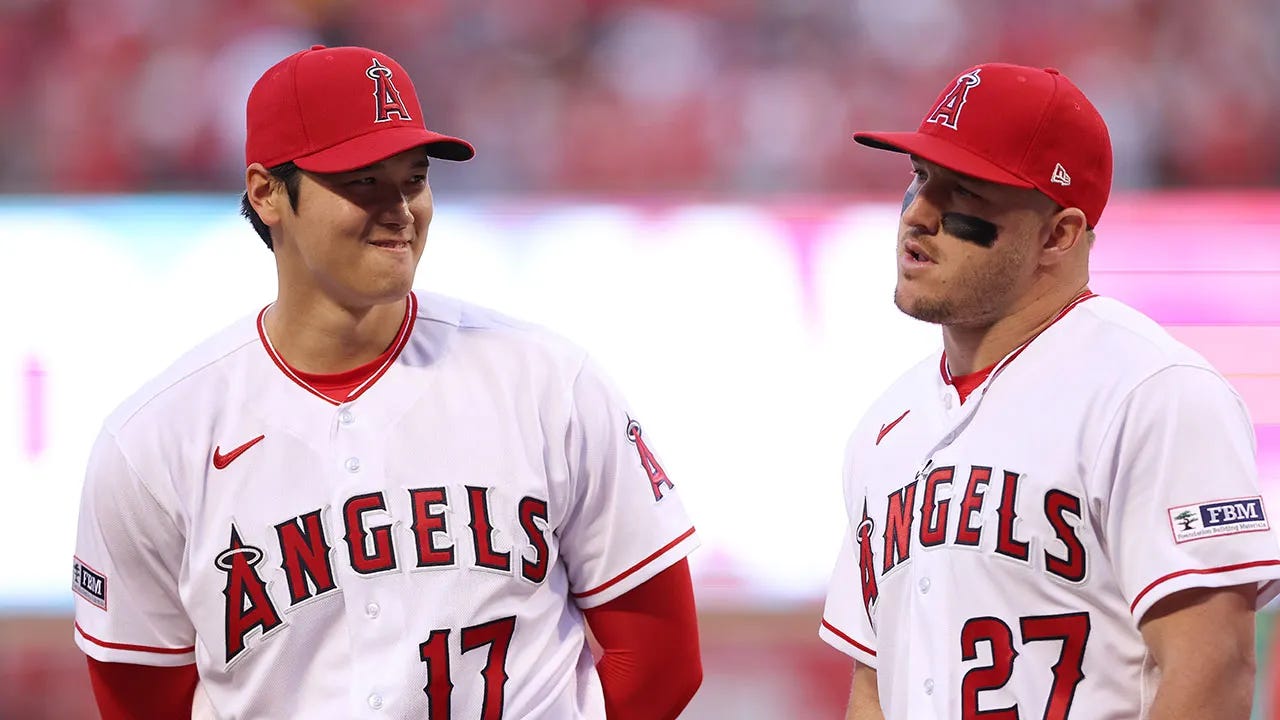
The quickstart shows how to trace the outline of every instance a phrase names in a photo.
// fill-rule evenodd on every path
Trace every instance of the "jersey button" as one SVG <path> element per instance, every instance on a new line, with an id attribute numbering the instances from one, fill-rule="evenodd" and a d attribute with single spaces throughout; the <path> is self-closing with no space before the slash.
<path id="1" fill-rule="evenodd" d="M 921 594 L 928 594 L 931 584 L 930 579 L 926 577 L 920 579 L 918 585 Z"/>
<path id="2" fill-rule="evenodd" d="M 355 473 L 359 471 L 360 467 L 360 461 L 358 457 L 351 457 L 346 460 L 345 465 L 346 470 L 351 473 Z"/>
<path id="3" fill-rule="evenodd" d="M 366 614 L 371 619 L 376 619 L 380 613 L 380 606 L 374 602 L 370 602 L 366 607 Z"/>
<path id="4" fill-rule="evenodd" d="M 943 398 L 944 407 L 948 410 L 952 409 L 953 404 L 953 400 L 950 394 L 946 394 Z"/>
<path id="5" fill-rule="evenodd" d="M 934 688 L 934 681 L 930 678 L 924 680 L 923 687 L 926 695 L 932 695 Z"/>
<path id="6" fill-rule="evenodd" d="M 375 709 L 380 709 L 383 705 L 383 699 L 380 695 L 375 693 L 370 695 L 368 699 L 368 703 L 371 708 Z"/>
<path id="7" fill-rule="evenodd" d="M 347 426 L 353 424 L 355 420 L 354 415 L 350 410 L 343 409 L 339 415 L 339 420 L 342 425 Z"/>

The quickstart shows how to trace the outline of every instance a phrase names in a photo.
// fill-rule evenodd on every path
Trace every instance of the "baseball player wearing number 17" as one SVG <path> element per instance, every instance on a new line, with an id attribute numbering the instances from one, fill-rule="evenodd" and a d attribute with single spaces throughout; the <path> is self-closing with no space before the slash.
<path id="1" fill-rule="evenodd" d="M 76 642 L 89 657 L 90 679 L 105 720 L 192 717 L 239 719 L 597 720 L 675 718 L 701 681 L 696 617 L 686 557 L 698 542 L 673 483 L 623 399 L 581 349 L 547 332 L 454 299 L 411 290 L 434 207 L 427 176 L 430 159 L 467 160 L 475 153 L 467 142 L 426 129 L 414 87 L 400 64 L 373 49 L 316 47 L 290 56 L 266 71 L 248 97 L 244 213 L 273 252 L 279 281 L 276 301 L 197 347 L 109 416 L 92 454 L 83 491 L 75 560 Z M 597 662 L 586 640 L 588 626 L 603 653 Z"/>
<path id="2" fill-rule="evenodd" d="M 942 350 L 907 371 L 871 408 L 848 442 L 843 483 L 850 526 L 838 557 L 819 633 L 856 660 L 849 716 L 855 720 L 1248 720 L 1253 693 L 1254 612 L 1280 591 L 1280 549 L 1258 492 L 1252 425 L 1240 396 L 1207 362 L 1140 312 L 1089 290 L 1089 255 L 1111 186 L 1112 156 L 1109 134 L 1099 113 L 1077 87 L 1056 70 L 987 63 L 966 70 L 945 87 L 915 132 L 854 134 L 861 144 L 909 155 L 912 172 L 898 227 L 895 303 L 906 315 L 942 326 Z"/>

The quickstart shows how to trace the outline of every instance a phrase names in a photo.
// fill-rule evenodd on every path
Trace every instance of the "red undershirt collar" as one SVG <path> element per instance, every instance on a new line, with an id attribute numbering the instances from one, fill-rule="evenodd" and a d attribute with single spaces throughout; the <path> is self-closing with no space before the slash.
<path id="1" fill-rule="evenodd" d="M 330 374 L 305 372 L 289 366 L 301 380 L 336 402 L 344 402 L 354 390 L 376 373 L 397 349 L 394 341 L 386 350 L 373 360 L 351 370 Z"/>
<path id="2" fill-rule="evenodd" d="M 987 379 L 998 363 L 993 363 L 992 365 L 972 373 L 960 376 L 950 376 L 948 372 L 944 372 L 944 378 L 948 384 L 953 386 L 958 394 L 961 404 L 965 402 L 970 394 Z M 945 371 L 945 357 L 943 361 Z"/>

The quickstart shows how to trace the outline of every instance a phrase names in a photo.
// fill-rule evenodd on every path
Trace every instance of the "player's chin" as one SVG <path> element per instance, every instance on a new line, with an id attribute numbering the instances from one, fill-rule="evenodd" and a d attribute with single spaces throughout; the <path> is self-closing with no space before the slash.
<path id="1" fill-rule="evenodd" d="M 395 302 L 404 298 L 413 287 L 415 275 L 415 265 L 408 263 L 398 263 L 393 267 L 368 268 L 362 279 L 358 282 L 360 294 L 378 304 Z"/>
<path id="2" fill-rule="evenodd" d="M 930 297 L 930 284 L 925 282 L 923 278 L 899 274 L 894 291 L 895 301 L 900 304 L 913 304 L 918 301 Z"/>
<path id="3" fill-rule="evenodd" d="M 921 288 L 914 287 L 915 283 L 905 283 L 900 279 L 894 294 L 894 302 L 900 311 L 912 318 L 931 323 L 944 323 L 949 316 L 947 303 L 926 293 L 921 292 Z"/>

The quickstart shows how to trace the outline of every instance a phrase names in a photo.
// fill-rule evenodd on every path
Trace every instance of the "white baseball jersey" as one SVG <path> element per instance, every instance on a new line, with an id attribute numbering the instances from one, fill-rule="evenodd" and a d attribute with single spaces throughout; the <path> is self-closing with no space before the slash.
<path id="1" fill-rule="evenodd" d="M 196 664 L 204 691 L 219 718 L 410 718 L 460 720 L 604 718 L 603 698 L 579 611 L 618 597 L 686 556 L 698 543 L 680 500 L 623 400 L 580 349 L 549 333 L 439 295 L 410 296 L 407 317 L 388 362 L 344 403 L 332 402 L 293 373 L 271 347 L 260 318 L 247 318 L 195 349 L 109 417 L 93 451 L 83 492 L 75 559 L 76 641 L 86 654 L 101 661 L 157 665 Z"/>
<path id="2" fill-rule="evenodd" d="M 1137 626 L 1158 600 L 1182 589 L 1257 583 L 1260 606 L 1280 593 L 1280 549 L 1257 489 L 1254 436 L 1246 408 L 1229 384 L 1200 357 L 1143 315 L 1112 299 L 1086 295 L 1074 301 L 1043 333 L 1005 357 L 963 404 L 945 377 L 945 358 L 935 355 L 907 372 L 874 405 L 851 437 L 846 453 L 845 490 L 850 529 L 838 557 L 819 633 L 827 642 L 877 671 L 880 701 L 887 720 L 968 720 L 1001 710 L 1009 720 L 1130 720 L 1144 716 L 1156 690 L 1157 675 Z"/>

